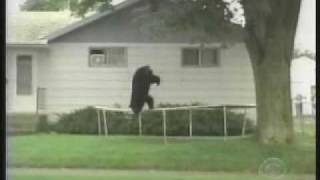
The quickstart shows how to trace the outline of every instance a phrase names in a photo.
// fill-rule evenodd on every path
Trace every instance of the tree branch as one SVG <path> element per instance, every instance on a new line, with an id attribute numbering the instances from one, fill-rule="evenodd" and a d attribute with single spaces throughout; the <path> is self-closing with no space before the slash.
<path id="1" fill-rule="evenodd" d="M 293 56 L 295 36 L 300 13 L 301 1 L 302 0 L 287 0 L 287 5 L 288 3 L 287 9 L 286 16 L 285 18 L 287 23 L 286 24 L 287 29 L 288 29 L 289 36 L 293 37 L 292 38 L 288 38 L 287 45 L 291 47 L 286 50 L 288 50 L 286 54 L 287 54 L 288 58 L 287 56 L 288 63 L 290 63 L 292 59 Z"/>
<path id="2" fill-rule="evenodd" d="M 243 0 L 244 13 L 246 18 L 246 28 L 245 26 L 246 34 L 246 43 L 250 43 L 248 47 L 255 49 L 253 50 L 257 52 L 256 58 L 259 62 L 256 63 L 262 63 L 263 60 L 265 55 L 266 39 L 267 18 L 268 18 L 271 12 L 270 7 L 268 3 L 270 1 L 266 0 L 255 1 L 247 0 Z"/>

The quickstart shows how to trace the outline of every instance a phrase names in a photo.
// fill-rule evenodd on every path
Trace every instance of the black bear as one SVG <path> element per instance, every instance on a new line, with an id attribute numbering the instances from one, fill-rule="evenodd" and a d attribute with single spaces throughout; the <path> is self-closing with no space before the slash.
<path id="1" fill-rule="evenodd" d="M 149 109 L 153 109 L 154 105 L 154 103 L 153 99 L 149 94 L 150 85 L 156 83 L 159 87 L 160 83 L 160 77 L 156 75 L 154 75 L 152 70 L 151 70 L 150 66 L 144 66 L 137 69 L 133 77 L 132 84 L 132 92 L 130 106 L 129 106 L 135 114 L 136 114 L 140 113 L 143 107 L 145 102 L 147 102 Z"/>

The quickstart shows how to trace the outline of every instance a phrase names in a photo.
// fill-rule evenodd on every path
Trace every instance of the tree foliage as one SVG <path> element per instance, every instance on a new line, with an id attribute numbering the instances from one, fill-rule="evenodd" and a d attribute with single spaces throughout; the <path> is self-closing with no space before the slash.
<path id="1" fill-rule="evenodd" d="M 111 8 L 112 6 L 111 4 L 112 0 L 80 0 L 82 1 L 76 0 L 27 0 L 21 5 L 20 9 L 23 11 L 58 11 L 67 10 L 65 9 L 71 10 L 72 14 L 76 16 L 79 16 L 84 17 L 86 13 L 87 13 L 91 11 L 102 11 Z"/>
<path id="2" fill-rule="evenodd" d="M 154 10 L 144 18 L 149 19 L 149 23 L 151 18 L 155 22 L 160 22 L 158 27 L 153 27 L 154 30 L 161 29 L 160 26 L 164 26 L 172 30 L 178 31 L 193 31 L 198 33 L 198 42 L 203 42 L 204 44 L 209 37 L 214 36 L 222 41 L 226 41 L 232 39 L 231 36 L 240 36 L 237 32 L 241 31 L 242 27 L 242 22 L 232 21 L 238 16 L 243 16 L 243 14 L 234 12 L 234 9 L 230 8 L 230 2 L 219 0 L 197 0 L 191 1 L 185 0 L 165 1 L 153 0 L 149 0 L 150 3 Z M 159 8 L 162 3 L 165 8 Z"/>
<path id="3" fill-rule="evenodd" d="M 302 57 L 306 57 L 310 59 L 315 60 L 315 53 L 311 52 L 312 51 L 306 50 L 302 51 L 297 49 L 297 50 L 294 51 L 293 58 L 296 59 Z"/>
<path id="4" fill-rule="evenodd" d="M 111 5 L 112 0 L 82 0 L 80 1 L 76 0 L 72 0 L 70 4 L 70 10 L 71 10 L 73 15 L 78 16 L 84 17 L 86 13 L 90 12 L 91 11 L 102 11 L 113 8 L 112 7 L 112 3 Z"/>
<path id="5" fill-rule="evenodd" d="M 23 11 L 60 11 L 65 9 L 68 8 L 68 1 L 64 0 L 27 0 L 21 5 L 20 9 Z"/>

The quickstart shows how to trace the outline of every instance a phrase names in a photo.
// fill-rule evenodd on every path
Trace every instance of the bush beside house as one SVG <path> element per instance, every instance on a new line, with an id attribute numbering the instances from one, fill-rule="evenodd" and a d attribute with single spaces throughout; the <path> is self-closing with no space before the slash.
<path id="1" fill-rule="evenodd" d="M 52 126 L 48 124 L 45 119 L 39 121 L 42 125 L 38 124 L 39 131 L 44 132 L 54 131 L 58 133 L 77 134 L 98 134 L 97 113 L 93 107 L 88 107 L 66 114 L 61 114 L 58 122 Z M 193 110 L 193 135 L 198 136 L 223 136 L 223 112 L 220 108 L 215 110 L 206 111 L 200 110 L 202 111 Z M 107 121 L 109 134 L 128 135 L 138 135 L 138 119 L 135 115 L 119 112 L 108 112 L 107 115 L 108 116 Z M 182 111 L 171 111 L 167 112 L 167 135 L 172 136 L 189 136 L 189 112 L 185 110 Z M 162 113 L 160 112 L 147 112 L 142 113 L 142 130 L 144 135 L 154 135 L 158 136 L 163 134 Z M 230 111 L 227 112 L 228 122 L 228 135 L 231 136 L 241 135 L 243 122 L 245 118 L 243 114 Z M 248 120 L 247 123 L 246 134 L 253 132 L 255 128 L 252 121 Z M 167 104 L 160 104 L 159 107 L 174 107 L 181 106 L 183 105 Z"/>
<path id="2" fill-rule="evenodd" d="M 33 133 L 37 131 L 37 124 L 39 124 L 38 120 L 38 116 L 36 114 L 28 113 L 16 113 L 14 114 L 7 114 L 6 122 L 7 126 L 7 134 L 10 135 L 28 134 Z"/>

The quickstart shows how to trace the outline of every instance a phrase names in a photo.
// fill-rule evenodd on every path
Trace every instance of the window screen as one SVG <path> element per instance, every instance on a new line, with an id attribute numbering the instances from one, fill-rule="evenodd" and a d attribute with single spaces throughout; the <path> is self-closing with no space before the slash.
<path id="1" fill-rule="evenodd" d="M 109 48 L 105 51 L 107 52 L 107 56 L 108 64 L 115 66 L 126 66 L 127 64 L 127 56 L 126 52 L 124 48 Z"/>
<path id="2" fill-rule="evenodd" d="M 185 66 L 198 66 L 199 64 L 199 50 L 197 49 L 183 49 L 182 54 L 182 65 Z"/>
<path id="3" fill-rule="evenodd" d="M 29 55 L 21 55 L 17 57 L 17 94 L 20 95 L 31 95 L 32 93 L 32 57 Z"/>
<path id="4" fill-rule="evenodd" d="M 211 66 L 218 66 L 219 64 L 219 53 L 218 55 L 219 51 L 216 49 L 204 49 L 203 51 L 202 49 L 202 54 L 201 65 L 206 67 Z"/>
<path id="5" fill-rule="evenodd" d="M 218 49 L 208 48 L 201 50 L 198 48 L 187 48 L 182 50 L 182 64 L 183 66 L 204 67 L 209 67 L 218 66 L 219 64 L 219 51 Z"/>

